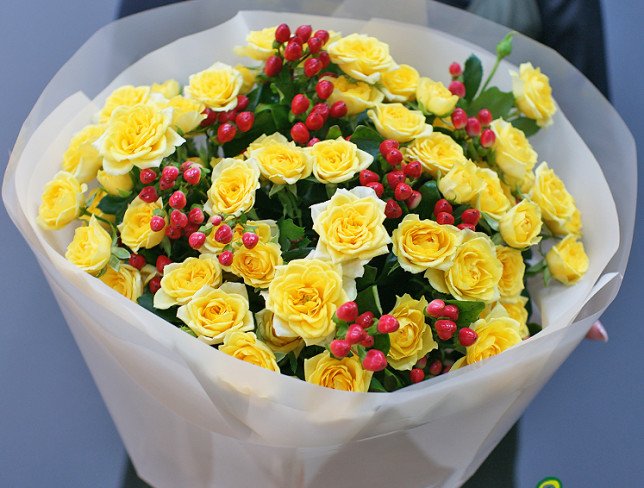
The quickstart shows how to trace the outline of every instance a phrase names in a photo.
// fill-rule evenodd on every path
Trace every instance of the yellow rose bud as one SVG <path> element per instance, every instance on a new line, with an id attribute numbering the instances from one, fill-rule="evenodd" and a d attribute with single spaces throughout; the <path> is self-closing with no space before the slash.
<path id="1" fill-rule="evenodd" d="M 108 265 L 111 255 L 112 237 L 100 224 L 96 218 L 92 217 L 89 222 L 90 225 L 79 227 L 75 230 L 72 242 L 68 245 L 65 256 L 66 259 L 84 271 L 93 275 L 96 275 Z"/>
<path id="2" fill-rule="evenodd" d="M 501 297 L 506 297 L 519 295 L 524 288 L 523 280 L 525 271 L 525 265 L 520 251 L 504 246 L 496 246 L 496 252 L 497 258 L 501 263 L 503 267 L 502 275 L 499 284 L 499 290 Z"/>
<path id="3" fill-rule="evenodd" d="M 138 269 L 126 264 L 121 264 L 118 271 L 108 266 L 105 272 L 100 276 L 100 280 L 119 293 L 130 300 L 136 302 L 139 297 L 143 294 L 143 284 L 141 274 Z"/>
<path id="4" fill-rule="evenodd" d="M 493 146 L 495 162 L 503 173 L 503 178 L 505 182 L 513 188 L 519 187 L 520 189 L 527 180 L 531 183 L 532 171 L 537 161 L 537 154 L 533 149 L 524 133 L 507 122 L 501 119 L 497 119 L 492 122 L 491 127 L 496 135 L 495 142 Z"/>
<path id="5" fill-rule="evenodd" d="M 375 87 L 363 82 L 353 82 L 343 75 L 337 78 L 327 77 L 321 78 L 329 81 L 333 84 L 334 89 L 331 95 L 328 99 L 328 103 L 331 105 L 339 101 L 343 101 L 347 107 L 347 113 L 349 116 L 358 114 L 369 108 L 373 107 L 384 99 L 384 94 Z"/>
<path id="6" fill-rule="evenodd" d="M 462 240 L 462 233 L 456 227 L 449 225 L 441 225 L 431 220 L 421 220 L 417 214 L 408 214 L 392 233 L 393 251 L 398 258 L 399 263 L 404 270 L 413 273 L 425 272 L 428 268 L 433 268 L 445 270 L 451 266 L 451 259 Z"/>
<path id="7" fill-rule="evenodd" d="M 274 313 L 273 325 L 279 335 L 287 337 L 298 336 L 303 338 L 307 345 L 324 344 L 335 332 L 335 324 L 332 319 L 336 309 L 349 299 L 343 289 L 342 271 L 341 267 L 319 259 L 298 259 L 290 261 L 287 265 L 277 267 L 274 279 L 270 284 L 266 297 L 266 308 Z"/>
<path id="8" fill-rule="evenodd" d="M 482 187 L 478 194 L 473 206 L 483 213 L 485 213 L 495 220 L 500 220 L 511 207 L 512 203 L 508 198 L 504 191 L 497 173 L 490 169 L 485 168 L 483 169 L 479 168 L 478 175 L 482 183 Z"/>
<path id="9" fill-rule="evenodd" d="M 100 169 L 97 173 L 96 178 L 102 189 L 104 189 L 109 195 L 123 196 L 129 194 L 133 187 L 134 183 L 131 174 L 127 173 L 119 175 L 112 175 Z"/>
<path id="10" fill-rule="evenodd" d="M 201 254 L 199 258 L 191 257 L 180 263 L 171 263 L 164 268 L 161 287 L 154 296 L 154 307 L 158 309 L 167 309 L 175 305 L 185 305 L 194 295 L 200 289 L 205 286 L 218 287 L 222 281 L 222 275 L 220 266 L 216 256 L 212 254 Z"/>
<path id="11" fill-rule="evenodd" d="M 305 379 L 307 382 L 321 386 L 338 390 L 358 392 L 368 392 L 373 372 L 364 370 L 359 357 L 355 355 L 339 359 L 333 358 L 327 350 L 317 355 L 304 361 Z"/>
<path id="12" fill-rule="evenodd" d="M 246 37 L 247 46 L 237 46 L 233 49 L 236 55 L 244 57 L 249 57 L 258 61 L 264 61 L 274 54 L 273 43 L 275 40 L 275 34 L 276 28 L 275 26 L 256 31 L 250 31 Z"/>
<path id="13" fill-rule="evenodd" d="M 37 219 L 38 224 L 45 229 L 56 230 L 60 229 L 79 217 L 84 200 L 83 194 L 86 190 L 86 185 L 82 184 L 71 174 L 62 170 L 56 174 L 53 179 L 46 184 L 41 199 Z"/>
<path id="14" fill-rule="evenodd" d="M 201 341 L 210 345 L 223 343 L 225 334 L 231 331 L 245 332 L 254 329 L 253 316 L 249 309 L 248 297 L 245 286 L 239 283 L 226 282 L 216 289 L 209 286 L 205 286 L 198 290 L 186 304 L 178 308 L 177 317 L 189 327 Z"/>
<path id="15" fill-rule="evenodd" d="M 428 136 L 414 139 L 407 147 L 403 149 L 403 153 L 407 161 L 418 160 L 421 164 L 425 172 L 429 173 L 432 177 L 437 178 L 439 173 L 445 174 L 457 163 L 465 163 L 467 160 L 463 152 L 462 147 L 449 136 L 439 132 L 433 132 Z"/>
<path id="16" fill-rule="evenodd" d="M 249 156 L 256 161 L 263 176 L 272 182 L 281 185 L 294 183 L 309 176 L 312 171 L 312 161 L 307 151 L 299 147 L 280 133 L 275 133 L 269 136 L 262 135 L 251 144 L 253 148 L 249 148 Z"/>
<path id="17" fill-rule="evenodd" d="M 155 210 L 163 210 L 163 205 L 160 197 L 156 202 L 146 203 L 137 196 L 129 205 L 123 217 L 123 221 L 117 226 L 123 243 L 135 252 L 142 248 L 148 249 L 154 247 L 160 243 L 165 235 L 163 230 L 155 232 L 150 228 L 150 222 L 153 216 Z"/>
<path id="18" fill-rule="evenodd" d="M 221 214 L 238 216 L 243 213 L 248 211 L 253 207 L 255 200 L 255 194 L 260 185 L 259 181 L 260 171 L 256 162 L 252 159 L 244 161 L 232 158 L 226 158 L 216 165 L 212 173 L 212 184 L 208 192 L 208 200 L 203 209 L 210 215 Z"/>
<path id="19" fill-rule="evenodd" d="M 538 243 L 541 239 L 540 234 L 542 226 L 541 211 L 538 205 L 528 199 L 524 199 L 510 209 L 501 219 L 499 223 L 499 230 L 504 241 L 510 246 L 518 249 L 522 249 Z"/>
<path id="20" fill-rule="evenodd" d="M 144 104 L 148 102 L 150 95 L 150 87 L 144 86 L 135 87 L 131 85 L 127 85 L 118 88 L 110 94 L 105 103 L 98 116 L 100 124 L 108 122 L 113 111 L 117 108 L 124 106 L 128 107 L 140 104 Z"/>
<path id="21" fill-rule="evenodd" d="M 438 346 L 433 337 L 431 329 L 425 322 L 425 309 L 428 303 L 424 297 L 419 300 L 414 300 L 410 295 L 406 294 L 402 297 L 397 297 L 394 309 L 389 313 L 398 320 L 400 328 L 396 331 L 390 334 L 391 347 L 387 356 L 388 362 L 392 367 L 398 370 L 411 370 L 416 362 Z"/>
<path id="22" fill-rule="evenodd" d="M 293 351 L 297 356 L 304 346 L 304 341 L 299 337 L 282 337 L 277 335 L 273 326 L 273 313 L 269 310 L 265 309 L 255 314 L 257 325 L 257 332 L 264 342 L 274 353 L 287 354 Z"/>
<path id="23" fill-rule="evenodd" d="M 515 320 L 519 323 L 520 328 L 519 332 L 522 339 L 528 338 L 530 334 L 527 326 L 528 314 L 526 307 L 529 298 L 519 295 L 514 297 L 502 297 L 499 302 L 506 311 L 509 317 Z"/>
<path id="24" fill-rule="evenodd" d="M 549 270 L 553 277 L 562 283 L 569 286 L 579 281 L 588 270 L 589 266 L 589 259 L 584 249 L 583 243 L 577 240 L 577 236 L 569 235 L 550 249 L 546 255 L 546 260 Z"/>
<path id="25" fill-rule="evenodd" d="M 458 100 L 458 96 L 451 93 L 444 84 L 426 77 L 420 78 L 416 92 L 416 98 L 422 110 L 427 113 L 431 113 L 441 117 L 449 115 L 454 109 Z"/>
<path id="26" fill-rule="evenodd" d="M 268 287 L 274 276 L 276 267 L 282 265 L 283 261 L 281 255 L 281 250 L 279 244 L 268 242 L 268 243 L 260 241 L 251 249 L 242 246 L 234 252 L 232 265 L 229 270 L 234 274 L 242 278 L 246 284 L 255 288 L 264 288 Z"/>
<path id="27" fill-rule="evenodd" d="M 377 104 L 373 110 L 368 110 L 367 114 L 374 124 L 378 132 L 387 139 L 393 139 L 399 142 L 408 142 L 414 139 L 427 137 L 432 134 L 432 126 L 426 123 L 425 116 L 419 111 L 410 110 L 400 103 L 392 103 L 388 104 Z"/>
<path id="28" fill-rule="evenodd" d="M 393 102 L 406 102 L 414 99 L 419 81 L 420 77 L 418 71 L 410 65 L 402 64 L 396 69 L 382 73 L 381 78 L 381 89 L 388 101 Z"/>
<path id="29" fill-rule="evenodd" d="M 228 111 L 234 109 L 237 104 L 237 98 L 243 83 L 243 79 L 241 73 L 230 66 L 223 63 L 217 62 L 207 69 L 198 73 L 194 74 L 189 77 L 189 85 L 184 88 L 184 96 L 202 103 L 214 111 Z"/>
<path id="30" fill-rule="evenodd" d="M 202 113 L 206 106 L 197 101 L 180 96 L 176 96 L 169 99 L 164 105 L 172 109 L 172 126 L 177 128 L 186 134 L 198 128 L 206 116 Z"/>
<path id="31" fill-rule="evenodd" d="M 250 92 L 254 87 L 257 75 L 257 70 L 239 64 L 234 67 L 241 75 L 243 82 L 240 90 L 240 94 L 246 94 Z"/>
<path id="32" fill-rule="evenodd" d="M 548 165 L 545 161 L 537 169 L 535 173 L 535 182 L 530 192 L 530 198 L 540 207 L 543 219 L 550 229 L 556 235 L 564 235 L 567 224 L 574 218 L 576 207 L 574 199 L 567 190 L 563 182 Z"/>
<path id="33" fill-rule="evenodd" d="M 342 71 L 354 79 L 373 84 L 379 81 L 382 73 L 395 69 L 397 65 L 389 53 L 389 46 L 375 38 L 362 34 L 351 34 L 327 45 L 326 49 L 332 62 L 338 65 Z"/>
<path id="34" fill-rule="evenodd" d="M 255 334 L 251 332 L 242 332 L 238 330 L 233 330 L 225 335 L 223 341 L 223 345 L 218 349 L 222 352 L 241 360 L 272 371 L 280 372 L 275 355 L 267 345 L 258 340 Z"/>
<path id="35" fill-rule="evenodd" d="M 473 345 L 466 348 L 466 355 L 453 364 L 452 370 L 489 358 L 498 354 L 521 342 L 520 329 L 519 323 L 514 319 L 507 317 L 500 317 L 488 319 L 480 319 L 470 327 L 477 333 L 478 337 L 476 341 Z"/>
<path id="36" fill-rule="evenodd" d="M 168 99 L 170 99 L 180 94 L 180 86 L 177 80 L 173 79 L 169 79 L 161 83 L 153 83 L 150 88 L 152 94 L 159 94 Z"/>
<path id="37" fill-rule="evenodd" d="M 87 183 L 95 178 L 98 170 L 102 167 L 102 159 L 93 144 L 101 136 L 105 129 L 105 125 L 89 125 L 84 128 L 73 136 L 68 147 L 63 156 L 62 170 L 73 174 L 80 183 Z"/>
<path id="38" fill-rule="evenodd" d="M 511 72 L 513 89 L 513 93 L 519 110 L 527 117 L 535 120 L 540 127 L 546 127 L 552 123 L 551 119 L 557 109 L 552 96 L 552 90 L 549 82 L 549 78 L 541 72 L 540 68 L 534 68 L 531 63 L 522 63 L 519 68 L 519 73 Z"/>
<path id="39" fill-rule="evenodd" d="M 310 148 L 308 152 L 312 158 L 313 164 L 313 173 L 318 180 L 323 183 L 336 184 L 349 180 L 362 170 L 368 168 L 373 161 L 373 156 L 366 152 L 361 150 L 353 143 L 344 139 L 343 137 L 338 137 L 337 139 L 320 141 Z"/>
<path id="40" fill-rule="evenodd" d="M 470 160 L 456 162 L 442 178 L 438 181 L 438 188 L 447 200 L 460 204 L 468 203 L 476 197 L 483 187 L 484 183 L 480 178 L 478 172 L 478 167 Z"/>

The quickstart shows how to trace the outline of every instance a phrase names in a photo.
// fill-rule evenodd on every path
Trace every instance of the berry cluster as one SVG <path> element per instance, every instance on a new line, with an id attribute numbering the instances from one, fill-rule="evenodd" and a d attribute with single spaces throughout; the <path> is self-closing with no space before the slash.
<path id="1" fill-rule="evenodd" d="M 453 213 L 453 206 L 444 198 L 437 201 L 434 207 L 434 216 L 436 222 L 442 225 L 454 225 L 456 221 L 456 218 Z M 479 210 L 473 208 L 469 208 L 464 210 L 460 216 L 460 222 L 456 225 L 460 230 L 467 229 L 476 231 L 476 227 L 480 219 L 481 215 Z"/>
<path id="2" fill-rule="evenodd" d="M 219 145 L 232 141 L 239 132 L 244 133 L 249 131 L 253 127 L 255 120 L 255 114 L 251 111 L 245 111 L 249 104 L 249 99 L 244 95 L 237 95 L 237 103 L 234 109 L 228 111 L 220 112 L 207 108 L 202 112 L 205 116 L 204 120 L 200 123 L 202 127 L 216 127 L 216 141 Z"/>
<path id="3" fill-rule="evenodd" d="M 451 304 L 446 304 L 442 299 L 434 299 L 426 306 L 426 315 L 432 319 L 436 335 L 443 341 L 450 341 L 458 331 L 458 340 L 461 346 L 468 347 L 473 345 L 476 341 L 478 337 L 475 331 L 468 327 L 464 327 L 459 330 L 456 323 L 459 317 L 459 310 L 458 306 Z"/>

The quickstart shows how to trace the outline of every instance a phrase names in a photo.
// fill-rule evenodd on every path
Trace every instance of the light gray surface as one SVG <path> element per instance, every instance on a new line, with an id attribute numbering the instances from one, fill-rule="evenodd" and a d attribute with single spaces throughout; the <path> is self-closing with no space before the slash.
<path id="1" fill-rule="evenodd" d="M 118 487 L 125 455 L 120 440 L 38 267 L 2 208 L 0 214 L 3 279 L 0 284 L 0 294 L 5 311 L 0 334 L 0 486 L 67 486 Z M 545 476 L 558 476 L 566 486 L 635 486 L 644 473 L 638 459 L 644 452 L 644 424 L 639 416 L 644 398 L 638 377 L 644 363 L 640 349 L 644 336 L 636 306 L 642 297 L 638 276 L 644 269 L 644 253 L 638 244 L 644 242 L 641 230 L 637 229 L 627 278 L 617 299 L 603 319 L 612 339 L 607 345 L 583 343 L 532 404 L 522 422 L 520 459 L 518 473 L 519 487 L 532 487 Z M 59 66 L 99 27 L 112 20 L 117 1 L 85 2 L 70 0 L 59 2 L 3 0 L 0 16 L 3 114 L 0 135 L 0 167 L 4 169 L 8 155 L 21 123 L 40 91 Z M 604 0 L 612 99 L 634 134 L 640 147 L 644 147 L 644 124 L 639 116 L 644 110 L 638 79 L 644 54 L 643 45 L 635 41 L 644 6 L 613 0 Z"/>

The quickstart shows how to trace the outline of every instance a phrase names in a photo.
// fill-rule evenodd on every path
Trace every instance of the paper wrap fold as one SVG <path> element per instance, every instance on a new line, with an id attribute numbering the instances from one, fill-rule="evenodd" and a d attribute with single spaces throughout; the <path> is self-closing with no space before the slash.
<path id="1" fill-rule="evenodd" d="M 11 216 L 36 255 L 140 476 L 155 486 L 343 486 L 371 484 L 412 487 L 457 486 L 470 477 L 617 294 L 632 242 L 636 186 L 635 146 L 628 129 L 612 107 L 580 73 L 556 53 L 518 34 L 511 62 L 530 61 L 549 75 L 560 110 L 552 126 L 531 140 L 540 156 L 561 176 L 580 207 L 584 222 L 584 241 L 591 263 L 589 272 L 576 287 L 555 286 L 535 291 L 545 331 L 492 359 L 390 394 L 356 394 L 324 389 L 244 363 L 212 349 L 116 293 L 62 258 L 73 231 L 45 232 L 36 226 L 35 217 L 43 186 L 59 168 L 62 155 L 72 134 L 88 123 L 109 92 L 123 84 L 148 84 L 175 77 L 179 81 L 217 61 L 239 64 L 232 47 L 243 44 L 247 31 L 285 22 L 295 26 L 302 23 L 343 32 L 366 32 L 389 43 L 395 60 L 413 65 L 424 75 L 447 82 L 447 65 L 475 51 L 488 71 L 494 61 L 493 46 L 506 34 L 506 28 L 430 1 L 406 1 L 404 10 L 395 2 L 357 0 L 348 2 L 320 1 L 306 7 L 308 12 L 335 18 L 322 18 L 303 14 L 247 11 L 235 16 L 235 9 L 255 9 L 260 2 L 187 2 L 121 20 L 101 29 L 74 55 L 47 86 L 22 128 L 3 181 L 3 198 Z M 509 64 L 503 63 L 494 83 L 510 90 Z M 284 11 L 303 10 L 297 2 L 278 1 L 262 6 Z M 390 20 L 374 19 L 371 11 Z"/>

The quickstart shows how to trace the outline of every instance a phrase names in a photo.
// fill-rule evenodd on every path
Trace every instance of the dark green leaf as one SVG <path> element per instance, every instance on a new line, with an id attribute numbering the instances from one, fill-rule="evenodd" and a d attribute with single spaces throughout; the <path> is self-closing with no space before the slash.
<path id="1" fill-rule="evenodd" d="M 356 279 L 356 285 L 359 291 L 364 289 L 369 286 L 375 283 L 378 271 L 376 267 L 368 265 L 364 265 L 364 273 L 362 277 Z"/>
<path id="2" fill-rule="evenodd" d="M 371 311 L 376 315 L 382 315 L 382 310 L 378 293 L 378 288 L 375 284 L 359 292 L 355 300 L 358 305 L 360 312 Z"/>
<path id="3" fill-rule="evenodd" d="M 454 305 L 459 308 L 459 317 L 456 322 L 459 327 L 467 327 L 478 319 L 480 314 L 485 307 L 485 302 L 471 301 L 445 300 L 445 303 Z"/>
<path id="4" fill-rule="evenodd" d="M 374 337 L 374 344 L 373 348 L 377 349 L 381 351 L 386 355 L 387 355 L 390 349 L 390 338 L 389 334 L 376 334 Z"/>
<path id="5" fill-rule="evenodd" d="M 437 182 L 434 180 L 429 180 L 420 187 L 418 191 L 421 193 L 422 198 L 420 203 L 416 209 L 416 211 L 421 219 L 428 219 L 432 216 L 434 207 L 437 201 L 442 198 L 437 186 Z"/>
<path id="6" fill-rule="evenodd" d="M 109 214 L 115 215 L 124 213 L 129 203 L 135 197 L 131 195 L 124 197 L 109 194 L 104 196 L 98 204 L 98 208 L 103 212 Z"/>
<path id="7" fill-rule="evenodd" d="M 511 123 L 514 127 L 524 132 L 526 137 L 530 137 L 538 132 L 540 128 L 534 120 L 524 117 L 519 117 L 519 118 L 512 120 Z"/>
<path id="8" fill-rule="evenodd" d="M 483 92 L 471 102 L 468 112 L 470 115 L 475 116 L 481 109 L 486 108 L 492 113 L 493 118 L 507 118 L 510 111 L 514 106 L 515 101 L 514 96 L 511 92 L 504 92 L 495 87 L 490 87 Z"/>
<path id="9" fill-rule="evenodd" d="M 378 156 L 380 143 L 385 139 L 376 131 L 366 126 L 360 125 L 355 130 L 351 138 L 351 142 L 357 145 L 358 148 L 370 154 L 375 158 Z"/>
<path id="10" fill-rule="evenodd" d="M 530 336 L 533 336 L 542 330 L 542 326 L 540 324 L 534 323 L 528 323 L 527 325 Z"/>
<path id="11" fill-rule="evenodd" d="M 464 66 L 463 77 L 466 91 L 465 100 L 469 101 L 473 99 L 480 86 L 482 79 L 483 71 L 480 59 L 476 55 L 472 54 L 466 61 Z"/>
<path id="12" fill-rule="evenodd" d="M 280 219 L 277 223 L 279 230 L 279 244 L 283 250 L 289 250 L 293 241 L 297 241 L 303 238 L 305 234 L 305 229 L 295 224 L 292 219 Z"/>
<path id="13" fill-rule="evenodd" d="M 374 376 L 372 376 L 371 382 L 370 384 L 369 391 L 374 392 L 385 392 L 387 391 L 380 381 Z"/>
<path id="14" fill-rule="evenodd" d="M 399 389 L 405 386 L 404 382 L 401 379 L 398 375 L 393 372 L 388 368 L 384 370 L 384 385 L 387 391 L 391 392 Z"/>
<path id="15" fill-rule="evenodd" d="M 176 316 L 176 311 L 177 307 L 172 307 L 166 310 L 162 310 L 154 308 L 153 303 L 154 299 L 154 295 L 148 292 L 146 292 L 138 298 L 137 302 L 143 307 L 158 316 L 169 322 L 175 323 L 179 322 Z"/>
<path id="16" fill-rule="evenodd" d="M 327 139 L 337 139 L 338 137 L 342 137 L 342 133 L 338 125 L 333 125 L 335 126 L 330 127 L 327 133 L 326 138 Z"/>
<path id="17" fill-rule="evenodd" d="M 286 251 L 283 250 L 282 255 L 283 260 L 287 263 L 293 260 L 298 259 L 302 259 L 306 257 L 314 249 L 310 247 L 301 247 L 303 248 L 294 249 Z"/>

